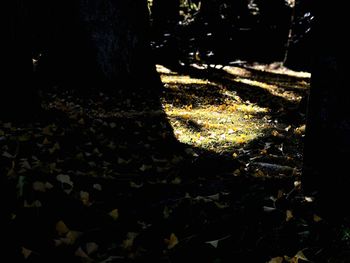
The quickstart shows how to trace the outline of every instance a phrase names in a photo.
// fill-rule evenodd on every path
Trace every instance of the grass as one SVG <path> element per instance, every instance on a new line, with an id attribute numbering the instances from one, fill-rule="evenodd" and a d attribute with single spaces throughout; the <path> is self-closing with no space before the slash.
<path id="1" fill-rule="evenodd" d="M 180 75 L 158 64 L 157 69 L 166 88 L 163 100 L 163 106 L 173 128 L 176 136 L 179 141 L 186 144 L 207 150 L 213 151 L 217 153 L 232 152 L 237 148 L 265 135 L 264 133 L 272 128 L 271 119 L 271 111 L 269 108 L 260 106 L 247 100 L 242 100 L 233 87 L 223 85 L 214 81 L 210 81 L 204 78 L 197 78 L 186 75 Z M 278 85 L 252 79 L 252 74 L 246 69 L 234 67 L 224 69 L 227 73 L 232 74 L 234 83 L 243 83 L 248 85 L 252 89 L 262 89 L 266 90 L 273 96 L 281 97 L 289 101 L 296 103 L 300 101 L 301 97 L 299 93 L 295 93 L 292 89 L 287 91 Z"/>

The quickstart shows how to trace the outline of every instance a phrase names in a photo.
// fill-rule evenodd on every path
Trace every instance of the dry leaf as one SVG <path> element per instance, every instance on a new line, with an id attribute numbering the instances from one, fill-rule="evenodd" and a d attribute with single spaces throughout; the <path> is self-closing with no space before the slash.
<path id="1" fill-rule="evenodd" d="M 45 192 L 46 192 L 46 187 L 45 183 L 37 181 L 35 182 L 34 182 L 32 186 L 34 191 Z"/>
<path id="2" fill-rule="evenodd" d="M 125 249 L 129 249 L 133 246 L 134 240 L 138 235 L 138 233 L 133 232 L 129 232 L 128 231 L 127 236 L 125 240 L 123 240 L 122 247 Z"/>
<path id="3" fill-rule="evenodd" d="M 165 243 L 167 244 L 167 248 L 170 249 L 174 248 L 179 242 L 178 239 L 174 233 L 171 234 L 169 239 L 165 239 Z"/>
<path id="4" fill-rule="evenodd" d="M 210 241 L 204 242 L 211 245 L 215 248 L 219 247 L 218 246 L 219 240 L 213 240 L 215 241 Z"/>
<path id="5" fill-rule="evenodd" d="M 175 177 L 171 182 L 171 184 L 175 184 L 176 185 L 180 184 L 182 180 L 181 179 L 180 177 Z"/>
<path id="6" fill-rule="evenodd" d="M 293 218 L 293 214 L 291 210 L 287 210 L 286 213 L 286 221 L 288 222 L 289 221 Z"/>
<path id="7" fill-rule="evenodd" d="M 42 143 L 43 145 L 47 145 L 52 143 L 49 141 L 47 137 L 45 137 Z"/>
<path id="8" fill-rule="evenodd" d="M 65 241 L 66 241 L 68 245 L 73 245 L 76 241 L 81 235 L 81 232 L 75 231 L 69 231 L 66 236 Z"/>
<path id="9" fill-rule="evenodd" d="M 110 216 L 115 220 L 117 220 L 119 216 L 119 212 L 118 209 L 115 209 L 110 212 L 109 213 Z"/>
<path id="10" fill-rule="evenodd" d="M 143 183 L 137 184 L 135 182 L 131 181 L 130 183 L 130 187 L 132 188 L 136 188 L 137 189 L 142 187 L 143 185 Z"/>
<path id="11" fill-rule="evenodd" d="M 99 191 L 102 191 L 102 186 L 99 184 L 95 184 L 94 183 L 93 188 Z"/>
<path id="12" fill-rule="evenodd" d="M 275 257 L 271 259 L 268 263 L 282 263 L 284 259 L 282 258 L 284 257 Z"/>
<path id="13" fill-rule="evenodd" d="M 322 218 L 319 216 L 315 214 L 314 213 L 313 218 L 314 222 L 318 222 L 322 221 Z"/>
<path id="14" fill-rule="evenodd" d="M 97 251 L 99 246 L 95 243 L 94 242 L 90 242 L 86 244 L 86 251 L 88 255 L 89 255 Z"/>
<path id="15" fill-rule="evenodd" d="M 75 252 L 75 256 L 82 258 L 88 259 L 89 257 L 83 250 L 80 246 Z"/>
<path id="16" fill-rule="evenodd" d="M 27 259 L 28 259 L 28 257 L 32 254 L 32 250 L 30 250 L 26 248 L 22 247 L 22 251 L 21 252 L 24 258 Z"/>
<path id="17" fill-rule="evenodd" d="M 69 229 L 66 225 L 62 220 L 61 220 L 57 222 L 55 227 L 57 232 L 59 235 L 63 235 L 67 234 L 70 230 Z"/>
<path id="18" fill-rule="evenodd" d="M 89 194 L 89 193 L 84 191 L 80 191 L 80 199 L 85 206 L 89 206 L 90 205 Z"/>

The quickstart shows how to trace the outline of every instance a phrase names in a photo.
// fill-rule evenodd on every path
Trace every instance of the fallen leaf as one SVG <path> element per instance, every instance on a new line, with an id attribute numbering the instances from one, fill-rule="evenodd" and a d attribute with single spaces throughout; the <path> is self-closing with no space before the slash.
<path id="1" fill-rule="evenodd" d="M 139 189 L 140 188 L 143 186 L 143 183 L 137 184 L 135 182 L 131 181 L 130 183 L 130 187 L 133 188 Z"/>
<path id="2" fill-rule="evenodd" d="M 152 166 L 150 165 L 146 165 L 144 164 L 138 169 L 143 172 L 148 170 L 152 169 Z"/>
<path id="3" fill-rule="evenodd" d="M 33 201 L 35 202 L 30 203 L 29 204 L 27 200 L 24 200 L 24 207 L 27 208 L 38 208 L 42 207 L 42 203 L 38 200 Z"/>
<path id="4" fill-rule="evenodd" d="M 94 242 L 90 242 L 86 244 L 86 251 L 88 255 L 89 255 L 97 251 L 99 246 Z"/>
<path id="5" fill-rule="evenodd" d="M 35 182 L 34 182 L 32 186 L 33 186 L 33 190 L 36 191 L 42 192 L 46 192 L 46 187 L 45 183 L 37 181 Z"/>
<path id="6" fill-rule="evenodd" d="M 85 123 L 84 119 L 82 117 L 78 122 L 80 125 L 84 125 Z"/>
<path id="7" fill-rule="evenodd" d="M 170 237 L 169 239 L 165 239 L 165 243 L 167 244 L 167 248 L 170 249 L 174 248 L 179 242 L 178 239 L 174 233 L 171 233 Z"/>
<path id="8" fill-rule="evenodd" d="M 286 221 L 288 222 L 289 221 L 293 218 L 293 214 L 291 210 L 287 210 L 286 213 Z"/>
<path id="9" fill-rule="evenodd" d="M 28 259 L 28 257 L 32 254 L 32 250 L 30 250 L 26 248 L 22 247 L 22 248 L 21 252 L 24 258 L 27 259 Z"/>
<path id="10" fill-rule="evenodd" d="M 76 241 L 82 234 L 81 232 L 75 231 L 69 231 L 66 235 L 65 241 L 68 242 L 65 244 L 69 245 L 73 245 Z"/>
<path id="11" fill-rule="evenodd" d="M 138 233 L 132 232 L 128 232 L 125 240 L 123 240 L 122 245 L 123 248 L 125 249 L 129 249 L 133 246 L 134 240 L 138 235 Z"/>
<path id="12" fill-rule="evenodd" d="M 48 145 L 52 143 L 47 139 L 49 138 L 45 137 L 42 143 L 44 145 Z"/>
<path id="13" fill-rule="evenodd" d="M 47 126 L 42 129 L 42 134 L 45 135 L 52 136 L 53 134 L 51 131 L 51 125 Z"/>
<path id="14" fill-rule="evenodd" d="M 268 263 L 282 263 L 284 259 L 282 258 L 284 257 L 275 257 L 271 259 Z"/>
<path id="15" fill-rule="evenodd" d="M 168 219 L 172 212 L 172 210 L 167 206 L 165 206 L 163 210 L 163 215 L 164 219 Z"/>
<path id="16" fill-rule="evenodd" d="M 219 247 L 218 246 L 219 240 L 213 240 L 215 241 L 210 241 L 204 242 L 211 245 L 215 248 Z"/>
<path id="17" fill-rule="evenodd" d="M 53 146 L 53 147 L 49 149 L 50 154 L 52 154 L 57 151 L 60 150 L 60 146 L 58 142 L 56 142 Z"/>
<path id="18" fill-rule="evenodd" d="M 85 253 L 81 247 L 80 247 L 75 251 L 74 255 L 81 258 L 88 259 L 89 259 L 89 256 Z"/>
<path id="19" fill-rule="evenodd" d="M 99 184 L 95 184 L 94 183 L 93 188 L 99 191 L 102 191 L 102 186 Z"/>
<path id="20" fill-rule="evenodd" d="M 315 214 L 314 213 L 313 218 L 314 222 L 318 222 L 322 221 L 322 218 L 319 216 Z"/>
<path id="21" fill-rule="evenodd" d="M 85 206 L 89 206 L 90 204 L 90 199 L 89 201 L 90 196 L 88 192 L 82 191 L 80 191 L 80 199 Z"/>
<path id="22" fill-rule="evenodd" d="M 117 220 L 119 216 L 119 212 L 118 209 L 116 209 L 112 210 L 112 211 L 108 213 L 114 220 Z"/>
<path id="23" fill-rule="evenodd" d="M 263 209 L 263 211 L 268 213 L 271 212 L 275 211 L 276 209 L 277 208 L 273 207 L 264 206 Z"/>
<path id="24" fill-rule="evenodd" d="M 236 169 L 233 173 L 234 176 L 239 176 L 241 173 L 240 169 Z"/>
<path id="25" fill-rule="evenodd" d="M 182 180 L 181 179 L 180 177 L 175 177 L 171 182 L 171 183 L 176 185 L 180 184 Z"/>
<path id="26" fill-rule="evenodd" d="M 66 225 L 62 220 L 61 220 L 57 222 L 55 227 L 56 231 L 58 234 L 59 235 L 63 235 L 67 234 L 70 230 L 69 229 Z"/>
<path id="27" fill-rule="evenodd" d="M 14 158 L 14 156 L 7 152 L 4 152 L 2 155 L 2 156 L 7 158 L 12 159 Z"/>
<path id="28" fill-rule="evenodd" d="M 56 176 L 56 178 L 59 182 L 68 184 L 69 185 L 73 186 L 73 182 L 71 180 L 69 175 L 61 174 L 60 174 Z"/>

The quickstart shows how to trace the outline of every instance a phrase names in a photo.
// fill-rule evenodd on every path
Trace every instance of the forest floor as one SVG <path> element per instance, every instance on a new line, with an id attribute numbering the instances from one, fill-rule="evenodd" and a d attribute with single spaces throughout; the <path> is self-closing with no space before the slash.
<path id="1" fill-rule="evenodd" d="M 275 65 L 241 65 L 220 67 L 205 67 L 197 65 L 174 69 L 156 65 L 165 87 L 157 109 L 141 100 L 137 105 L 128 100 L 121 102 L 102 92 L 92 98 L 82 98 L 70 92 L 52 93 L 45 97 L 44 105 L 46 109 L 55 112 L 54 117 L 30 123 L 0 122 L 0 175 L 6 178 L 1 200 L 4 213 L 7 217 L 5 241 L 13 262 L 185 262 L 268 262 L 272 263 L 293 262 L 349 262 L 350 228 L 346 225 L 332 226 L 313 209 L 313 200 L 302 195 L 300 184 L 303 140 L 305 127 L 305 98 L 308 91 L 310 77 L 308 73 L 296 72 Z"/>

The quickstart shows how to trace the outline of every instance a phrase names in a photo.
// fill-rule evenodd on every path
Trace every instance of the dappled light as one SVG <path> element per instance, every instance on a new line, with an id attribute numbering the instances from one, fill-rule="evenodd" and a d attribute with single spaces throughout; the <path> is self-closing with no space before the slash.
<path id="1" fill-rule="evenodd" d="M 219 0 L 75 1 L 6 1 L 2 34 L 5 45 L 1 75 L 3 82 L 0 99 L 0 212 L 5 221 L 0 237 L 5 253 L 1 256 L 14 262 L 146 263 L 216 263 L 247 262 L 257 263 L 350 262 L 350 211 L 338 203 L 350 199 L 348 168 L 350 137 L 349 98 L 346 79 L 345 43 L 336 29 L 344 27 L 335 8 L 336 4 L 309 0 Z M 337 49 L 335 44 L 339 40 L 344 49 Z"/>
<path id="2" fill-rule="evenodd" d="M 218 153 L 231 153 L 235 149 L 262 135 L 262 131 L 270 126 L 267 121 L 269 117 L 267 108 L 262 108 L 247 101 L 242 101 L 236 92 L 229 90 L 221 85 L 203 78 L 193 78 L 189 76 L 175 75 L 164 75 L 172 72 L 163 66 L 158 66 L 162 81 L 166 85 L 165 94 L 163 102 L 165 111 L 174 130 L 175 135 L 180 142 L 193 146 Z M 236 74 L 245 74 L 245 69 L 240 70 L 236 70 Z M 262 113 L 266 114 L 262 119 Z"/>
<path id="3" fill-rule="evenodd" d="M 292 82 L 287 80 L 278 72 L 269 71 L 270 75 L 264 76 L 264 71 L 260 73 L 259 81 L 256 80 L 257 75 L 252 73 L 249 68 L 239 67 L 226 67 L 214 72 L 216 77 L 203 74 L 201 78 L 197 78 L 177 73 L 161 65 L 157 65 L 157 69 L 165 86 L 163 101 L 163 107 L 174 130 L 174 134 L 179 141 L 188 145 L 205 150 L 233 155 L 251 141 L 258 141 L 259 137 L 263 138 L 275 128 L 275 123 L 271 122 L 273 113 L 270 107 L 260 107 L 258 103 L 253 103 L 247 98 L 241 98 L 236 85 L 240 83 L 246 84 L 246 91 L 257 89 L 266 90 L 272 96 L 279 97 L 292 103 L 299 103 L 302 95 L 293 91 L 298 89 L 307 90 L 307 83 Z M 225 85 L 221 83 L 220 78 L 226 79 L 225 72 L 233 75 L 231 85 Z M 284 90 L 287 85 L 293 85 L 293 90 Z M 263 96 L 257 100 L 266 100 Z"/>

